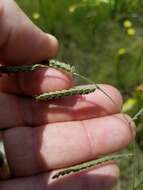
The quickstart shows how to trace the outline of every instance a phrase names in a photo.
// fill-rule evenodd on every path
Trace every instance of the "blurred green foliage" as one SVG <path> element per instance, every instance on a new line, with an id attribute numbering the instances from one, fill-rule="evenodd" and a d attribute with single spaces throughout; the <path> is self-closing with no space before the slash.
<path id="1" fill-rule="evenodd" d="M 132 115 L 134 115 L 139 109 L 143 107 L 143 27 L 143 0 L 53 0 L 36 0 L 32 1 L 26 0 L 17 0 L 18 3 L 31 19 L 46 32 L 52 33 L 54 35 L 58 38 L 60 45 L 60 51 L 57 58 L 67 63 L 74 64 L 79 72 L 88 77 L 97 83 L 109 83 L 116 86 L 123 94 L 125 101 L 124 110 Z M 137 173 L 143 169 L 142 155 L 143 145 L 143 116 L 136 121 L 138 126 L 137 130 L 136 147 L 138 158 L 136 165 Z M 128 168 L 122 181 L 126 181 L 123 184 L 124 189 L 129 190 L 131 185 L 127 188 L 126 182 L 128 178 Z M 125 161 L 122 165 L 127 168 L 129 163 Z M 119 186 L 117 189 L 121 189 Z"/>

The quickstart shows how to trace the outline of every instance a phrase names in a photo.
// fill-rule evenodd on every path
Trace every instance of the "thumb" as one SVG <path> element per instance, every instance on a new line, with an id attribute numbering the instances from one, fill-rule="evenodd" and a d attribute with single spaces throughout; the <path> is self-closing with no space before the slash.
<path id="1" fill-rule="evenodd" d="M 22 11 L 13 0 L 1 0 L 0 3 L 0 61 L 5 64 L 17 65 L 22 64 L 30 64 L 35 63 L 47 58 L 50 58 L 56 55 L 58 48 L 58 43 L 55 37 L 49 34 L 47 34 L 42 31 L 31 22 L 30 20 Z"/>

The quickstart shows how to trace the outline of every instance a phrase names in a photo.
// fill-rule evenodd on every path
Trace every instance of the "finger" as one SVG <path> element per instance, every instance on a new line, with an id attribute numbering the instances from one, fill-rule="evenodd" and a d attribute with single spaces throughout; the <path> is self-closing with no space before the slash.
<path id="1" fill-rule="evenodd" d="M 33 95 L 37 95 L 46 92 L 60 90 L 67 89 L 73 86 L 73 79 L 71 75 L 71 74 L 57 70 L 53 68 L 50 68 L 46 69 L 40 69 L 31 73 L 22 73 L 18 74 L 6 75 L 0 78 L 0 91 L 7 93 L 20 94 L 24 95 L 28 95 L 32 96 Z"/>
<path id="2" fill-rule="evenodd" d="M 84 170 L 84 171 L 69 175 L 61 179 L 54 181 L 52 182 L 54 183 L 49 183 L 49 187 L 55 190 L 56 189 L 59 187 L 64 190 L 68 189 L 69 190 L 77 189 L 78 190 L 108 190 L 114 187 L 117 182 L 117 180 L 119 177 L 119 171 L 118 167 L 115 164 L 111 163 L 107 163 L 109 164 L 105 164 L 93 167 L 94 168 Z M 49 180 L 50 182 L 50 177 Z"/>
<path id="3" fill-rule="evenodd" d="M 58 43 L 55 37 L 52 36 L 43 32 L 30 21 L 30 20 L 22 11 L 16 4 L 15 1 L 11 0 L 1 0 L 0 5 L 0 29 L 1 27 L 0 34 L 0 59 L 3 63 L 4 64 L 15 65 L 30 64 L 41 61 L 41 60 L 55 56 L 57 53 L 58 47 Z"/>
<path id="4" fill-rule="evenodd" d="M 0 10 L 0 29 L 1 27 L 0 34 L 0 63 L 8 65 L 21 65 L 37 63 L 42 60 L 53 57 L 57 54 L 58 48 L 58 43 L 55 37 L 52 36 L 43 32 L 33 24 L 16 4 L 13 0 L 2 0 L 0 4 L 1 9 Z M 0 90 L 11 93 L 22 93 L 28 95 L 38 94 L 50 90 L 58 90 L 70 87 L 69 82 L 71 77 L 58 71 L 49 69 L 47 70 L 38 71 L 31 74 L 22 74 L 6 76 L 4 75 L 0 80 Z M 55 82 L 55 85 L 52 83 Z"/>
<path id="5" fill-rule="evenodd" d="M 81 96 L 73 96 L 51 101 L 43 102 L 41 103 L 29 98 L 23 98 L 11 95 L 5 94 L 0 93 L 0 106 L 1 104 L 0 111 L 0 128 L 10 128 L 18 126 L 36 126 L 45 124 L 50 123 L 67 121 L 82 120 L 104 116 L 114 114 L 119 112 L 122 106 L 122 98 L 120 94 L 114 87 L 107 85 L 100 85 L 101 88 L 109 94 L 116 103 L 115 106 L 112 101 L 101 92 L 97 90 L 93 93 L 87 95 Z"/>
<path id="6" fill-rule="evenodd" d="M 133 130 L 130 123 L 132 122 L 131 118 L 125 118 L 125 116 L 121 114 L 115 114 L 117 115 L 108 116 L 101 118 L 92 119 L 81 121 L 55 123 L 34 128 L 22 127 L 10 129 L 3 132 L 4 141 L 10 168 L 13 175 L 16 176 L 26 176 L 49 170 L 66 167 L 93 159 L 101 155 L 109 153 L 116 151 L 125 147 L 132 141 L 133 137 Z"/>
<path id="7" fill-rule="evenodd" d="M 42 174 L 38 176 L 35 176 L 27 178 L 23 178 L 15 179 L 3 182 L 0 182 L 0 184 L 1 190 L 5 190 L 9 189 L 14 190 L 20 189 L 21 190 L 35 190 L 35 186 L 37 190 L 68 190 L 93 190 L 94 187 L 94 190 L 110 190 L 117 182 L 117 180 L 119 176 L 119 171 L 118 167 L 114 164 L 109 164 L 107 165 L 101 166 L 97 168 L 89 169 L 83 172 L 80 172 L 77 174 L 70 175 L 59 179 L 54 181 L 50 179 L 52 178 L 53 172 L 49 174 Z"/>

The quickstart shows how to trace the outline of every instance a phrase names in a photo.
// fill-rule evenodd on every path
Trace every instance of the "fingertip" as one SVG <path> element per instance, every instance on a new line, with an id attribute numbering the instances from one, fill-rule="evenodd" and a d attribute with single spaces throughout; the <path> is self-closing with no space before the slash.
<path id="1" fill-rule="evenodd" d="M 52 58 L 56 56 L 58 52 L 59 48 L 59 44 L 57 38 L 54 36 L 50 34 L 46 33 L 42 34 L 44 35 L 44 39 L 42 40 L 44 40 L 48 43 L 45 44 L 47 44 L 47 48 L 48 58 Z"/>
<path id="2" fill-rule="evenodd" d="M 100 112 L 102 108 L 102 115 L 113 114 L 120 113 L 122 108 L 123 103 L 123 99 L 121 94 L 118 89 L 110 85 L 102 84 L 97 84 L 99 85 L 97 86 L 101 88 L 99 88 L 93 93 L 86 95 L 86 100 L 92 102 L 94 102 L 96 106 L 99 110 Z M 98 105 L 97 103 L 98 101 Z"/>
<path id="3" fill-rule="evenodd" d="M 121 111 L 123 104 L 123 97 L 120 91 L 115 87 L 114 86 L 110 86 L 110 88 L 112 88 L 114 92 L 116 99 L 118 99 L 118 104 Z"/>
<path id="4" fill-rule="evenodd" d="M 109 95 L 113 101 L 112 104 L 114 111 L 115 109 L 117 113 L 121 111 L 123 104 L 123 98 L 119 90 L 115 87 L 107 84 L 104 84 L 99 86 L 107 93 L 105 94 L 109 94 Z M 108 96 L 107 98 L 109 99 Z M 111 104 L 111 99 L 110 102 Z"/>
<path id="5" fill-rule="evenodd" d="M 127 126 L 128 126 L 131 133 L 131 137 L 132 139 L 135 138 L 136 132 L 136 125 L 132 118 L 128 115 L 123 113 L 122 116 L 123 119 Z"/>

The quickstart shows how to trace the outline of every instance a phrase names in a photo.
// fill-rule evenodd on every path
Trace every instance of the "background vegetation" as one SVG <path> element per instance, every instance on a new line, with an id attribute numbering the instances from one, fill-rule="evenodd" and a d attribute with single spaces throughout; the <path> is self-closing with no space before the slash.
<path id="1" fill-rule="evenodd" d="M 36 0 L 32 1 L 26 0 L 17 0 L 18 4 L 22 7 L 32 20 L 45 31 L 53 34 L 58 38 L 61 45 L 58 59 L 68 63 L 76 65 L 77 70 L 81 73 L 97 83 L 109 83 L 117 87 L 123 94 L 125 102 L 123 110 L 133 116 L 139 109 L 143 107 L 143 0 L 53 0 Z M 135 163 L 136 171 L 136 179 L 139 179 L 139 174 L 143 169 L 143 116 L 137 120 L 136 152 L 136 161 L 128 160 L 122 160 L 120 164 L 122 169 L 121 172 L 122 175 L 120 184 L 115 188 L 118 190 L 122 189 L 131 190 L 132 177 L 131 174 L 131 166 Z M 142 189 L 143 187 L 140 183 L 137 189 Z M 130 146 L 128 149 L 133 150 Z"/>

